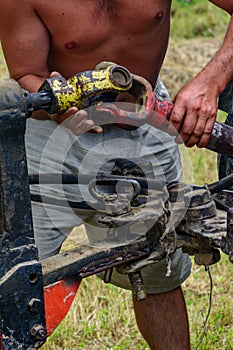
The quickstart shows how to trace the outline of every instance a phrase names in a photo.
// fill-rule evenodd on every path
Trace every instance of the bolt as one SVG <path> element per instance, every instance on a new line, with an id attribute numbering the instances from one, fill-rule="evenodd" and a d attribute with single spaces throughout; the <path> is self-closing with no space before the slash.
<path id="1" fill-rule="evenodd" d="M 30 335 L 36 339 L 40 340 L 44 340 L 46 337 L 46 331 L 45 327 L 42 327 L 44 326 L 37 324 L 39 325 L 35 325 L 31 328 L 30 333 Z"/>
<path id="2" fill-rule="evenodd" d="M 29 302 L 28 306 L 30 311 L 33 312 L 39 312 L 41 305 L 42 304 L 40 299 L 32 298 Z"/>

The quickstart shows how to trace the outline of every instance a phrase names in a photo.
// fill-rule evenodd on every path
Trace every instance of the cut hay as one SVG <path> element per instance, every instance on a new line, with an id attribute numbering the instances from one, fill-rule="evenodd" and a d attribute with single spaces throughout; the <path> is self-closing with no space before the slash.
<path id="1" fill-rule="evenodd" d="M 174 40 L 171 40 L 169 46 L 167 54 L 165 58 L 164 64 L 161 71 L 161 76 L 170 93 L 171 97 L 174 97 L 175 95 L 182 86 L 199 72 L 211 58 L 214 54 L 220 45 L 220 41 L 216 39 L 208 38 L 207 39 L 179 40 L 178 43 Z"/>

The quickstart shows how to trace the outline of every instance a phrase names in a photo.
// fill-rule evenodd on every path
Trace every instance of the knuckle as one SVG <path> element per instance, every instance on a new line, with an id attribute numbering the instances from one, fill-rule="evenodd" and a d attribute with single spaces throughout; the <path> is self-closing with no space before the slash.
<path id="1" fill-rule="evenodd" d="M 172 115 L 171 113 L 170 122 L 173 123 L 178 123 L 180 120 L 180 118 L 178 114 L 174 113 Z"/>
<path id="2" fill-rule="evenodd" d="M 204 148 L 206 144 L 206 142 L 202 141 L 201 141 L 197 143 L 197 147 L 200 148 Z"/>
<path id="3" fill-rule="evenodd" d="M 203 128 L 196 128 L 193 133 L 194 137 L 200 137 L 201 136 L 203 132 Z"/>
<path id="4" fill-rule="evenodd" d="M 193 114 L 194 113 L 195 114 L 200 113 L 200 111 L 201 109 L 199 104 L 196 103 L 192 106 L 191 110 Z"/>
<path id="5" fill-rule="evenodd" d="M 199 112 L 203 120 L 204 119 L 208 119 L 215 118 L 216 114 L 216 110 L 210 105 L 205 105 L 207 104 L 203 105 Z"/>
<path id="6" fill-rule="evenodd" d="M 77 110 L 79 111 L 75 112 L 75 115 L 78 116 L 86 117 L 87 115 L 87 113 L 83 110 Z"/>
<path id="7" fill-rule="evenodd" d="M 193 147 L 195 144 L 195 142 L 191 139 L 190 139 L 185 142 L 185 146 L 189 148 Z"/>
<path id="8" fill-rule="evenodd" d="M 182 134 L 187 135 L 191 135 L 192 133 L 192 128 L 188 126 L 184 126 L 182 130 Z"/>
<path id="9" fill-rule="evenodd" d="M 208 127 L 210 128 L 206 128 L 205 130 L 205 134 L 209 134 L 209 136 L 212 132 L 212 128 Z"/>

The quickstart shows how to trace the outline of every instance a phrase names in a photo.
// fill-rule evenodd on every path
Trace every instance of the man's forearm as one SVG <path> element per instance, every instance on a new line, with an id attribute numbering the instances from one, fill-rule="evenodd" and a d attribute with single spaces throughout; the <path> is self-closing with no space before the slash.
<path id="1" fill-rule="evenodd" d="M 44 81 L 44 80 L 48 78 L 48 76 L 44 77 L 41 77 L 36 75 L 27 75 L 17 79 L 17 80 L 21 87 L 26 90 L 33 93 L 34 92 L 38 91 L 39 87 L 41 86 Z"/>
<path id="2" fill-rule="evenodd" d="M 199 147 L 205 147 L 208 142 L 215 122 L 218 109 L 218 97 L 223 92 L 226 87 L 233 79 L 233 71 L 232 67 L 233 57 L 233 17 L 231 17 L 225 37 L 221 46 L 208 64 L 189 82 L 176 94 L 174 101 L 174 106 L 170 118 L 171 125 L 170 132 L 174 136 L 177 132 L 177 142 L 184 142 L 187 147 L 191 147 L 195 145 Z"/>
<path id="3" fill-rule="evenodd" d="M 47 77 L 44 77 L 44 78 L 33 75 L 27 75 L 18 79 L 18 82 L 22 88 L 32 93 L 36 92 L 42 84 Z M 49 116 L 49 115 L 46 111 L 40 110 L 38 111 L 33 112 L 33 118 L 41 120 L 45 120 L 50 119 Z"/>
<path id="4" fill-rule="evenodd" d="M 210 82 L 216 86 L 213 90 L 217 91 L 218 95 L 220 94 L 231 81 L 233 81 L 233 70 L 232 66 L 233 58 L 233 16 L 232 14 L 224 40 L 221 46 L 209 63 L 208 63 L 200 73 L 200 74 L 204 74 L 208 81 L 208 77 Z"/>

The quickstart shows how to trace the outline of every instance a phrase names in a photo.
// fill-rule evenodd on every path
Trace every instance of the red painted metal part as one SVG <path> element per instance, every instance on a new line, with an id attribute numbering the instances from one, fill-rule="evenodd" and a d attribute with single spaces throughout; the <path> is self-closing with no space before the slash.
<path id="1" fill-rule="evenodd" d="M 132 94 L 135 98 L 135 103 L 143 102 L 140 109 L 136 112 L 129 111 L 122 108 L 120 104 L 116 103 L 105 103 L 96 107 L 96 111 L 104 113 L 96 116 L 101 117 L 99 121 L 101 125 L 101 118 L 106 118 L 107 117 L 106 121 L 110 123 L 116 123 L 121 126 L 128 125 L 139 127 L 140 126 L 147 123 L 154 127 L 164 131 L 168 130 L 170 123 L 169 124 L 170 115 L 172 111 L 173 107 L 173 102 L 166 100 L 161 100 L 157 99 L 150 83 L 145 79 L 139 76 L 134 76 L 134 78 L 137 83 L 136 87 L 133 88 Z M 131 90 L 128 91 L 131 93 Z M 105 114 L 107 111 L 107 115 Z"/>
<path id="2" fill-rule="evenodd" d="M 62 280 L 54 284 L 44 287 L 44 296 L 45 310 L 46 320 L 47 336 L 49 336 L 60 323 L 64 318 L 67 314 L 70 308 L 75 297 L 81 282 L 81 280 L 77 280 L 67 281 Z"/>
<path id="3" fill-rule="evenodd" d="M 44 287 L 44 297 L 45 311 L 46 321 L 47 337 L 50 335 L 66 316 L 73 302 L 81 282 L 81 280 L 73 280 L 68 281 L 62 280 L 51 285 Z M 3 347 L 1 333 L 0 336 L 0 350 L 4 350 Z"/>
<path id="4" fill-rule="evenodd" d="M 157 99 L 155 99 L 154 104 L 149 110 L 148 116 L 147 123 L 153 126 L 162 130 L 167 131 L 168 128 L 170 124 L 169 120 L 173 108 L 173 104 L 171 101 L 165 100 L 161 101 Z"/>
<path id="5" fill-rule="evenodd" d="M 138 112 L 132 112 L 119 108 L 115 105 L 110 103 L 103 104 L 102 106 L 97 106 L 96 111 L 108 113 L 108 122 L 115 123 L 122 125 L 130 125 L 138 127 L 146 123 L 154 127 L 164 131 L 168 130 L 170 124 L 169 119 L 173 106 L 172 102 L 166 100 L 162 101 L 155 99 L 154 104 L 151 108 L 142 108 L 142 110 Z M 101 114 L 98 122 L 101 124 Z"/>

